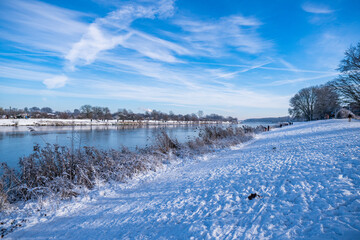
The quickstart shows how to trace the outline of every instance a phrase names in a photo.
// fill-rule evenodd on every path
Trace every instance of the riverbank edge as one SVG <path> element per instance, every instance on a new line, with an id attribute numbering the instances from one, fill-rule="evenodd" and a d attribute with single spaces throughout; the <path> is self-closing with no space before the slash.
<path id="1" fill-rule="evenodd" d="M 231 122 L 215 121 L 177 121 L 169 120 L 171 121 L 159 120 L 106 120 L 84 119 L 0 119 L 0 126 L 97 126 L 102 125 L 107 126 L 130 125 L 138 126 L 161 125 L 184 125 L 207 124 L 231 124 Z"/>

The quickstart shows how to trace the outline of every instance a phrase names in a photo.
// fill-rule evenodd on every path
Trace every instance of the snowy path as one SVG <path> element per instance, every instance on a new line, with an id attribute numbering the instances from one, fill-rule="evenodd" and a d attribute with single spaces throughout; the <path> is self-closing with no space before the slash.
<path id="1" fill-rule="evenodd" d="M 53 214 L 8 235 L 9 238 L 70 239 L 231 239 L 360 239 L 360 121 L 347 122 L 343 120 L 329 120 L 307 123 L 301 123 L 259 135 L 254 141 L 235 149 L 215 152 L 195 161 L 172 165 L 160 173 L 150 174 L 129 184 L 113 185 L 93 191 L 86 197 L 80 198 L 64 205 Z M 250 201 L 246 197 L 251 193 L 258 193 L 261 197 Z"/>

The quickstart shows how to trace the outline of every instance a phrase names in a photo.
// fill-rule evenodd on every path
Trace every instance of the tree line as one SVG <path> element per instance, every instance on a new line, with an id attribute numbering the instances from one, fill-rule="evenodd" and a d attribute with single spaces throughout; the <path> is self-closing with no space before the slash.
<path id="1" fill-rule="evenodd" d="M 317 119 L 324 119 L 334 117 L 337 111 L 341 108 L 345 108 L 360 116 L 360 41 L 356 46 L 352 46 L 347 50 L 345 52 L 345 56 L 341 61 L 337 70 L 339 71 L 339 76 L 335 79 L 323 85 L 317 86 L 312 86 L 307 88 L 303 88 L 290 99 L 290 104 L 289 113 L 292 118 L 309 121 Z"/>
<path id="2" fill-rule="evenodd" d="M 69 119 L 86 119 L 109 120 L 148 120 L 167 121 L 171 120 L 176 121 L 224 121 L 237 122 L 238 119 L 230 116 L 226 117 L 216 114 L 205 115 L 201 109 L 196 113 L 181 115 L 183 114 L 174 114 L 171 110 L 168 114 L 157 110 L 146 111 L 145 113 L 135 113 L 131 110 L 124 109 L 120 109 L 112 114 L 108 107 L 103 107 L 87 105 L 84 105 L 79 108 L 72 111 L 55 111 L 49 107 L 42 107 L 44 108 L 34 107 L 28 108 L 27 106 L 23 109 L 11 108 L 5 109 L 0 107 L 0 118 L 46 118 Z"/>

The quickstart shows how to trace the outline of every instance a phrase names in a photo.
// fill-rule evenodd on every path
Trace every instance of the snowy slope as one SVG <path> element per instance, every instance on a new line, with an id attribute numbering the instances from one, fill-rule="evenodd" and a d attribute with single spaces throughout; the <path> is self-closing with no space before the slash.
<path id="1" fill-rule="evenodd" d="M 142 176 L 126 184 L 109 184 L 91 192 L 86 196 L 61 204 L 58 209 L 41 218 L 29 219 L 25 226 L 6 236 L 11 239 L 26 238 L 47 239 L 51 238 L 62 239 L 253 239 L 360 239 L 360 121 L 328 120 L 297 124 L 258 135 L 256 139 L 242 146 L 209 154 L 195 160 L 172 164 L 160 171 Z M 247 198 L 250 193 L 257 193 L 262 197 L 251 200 Z"/>

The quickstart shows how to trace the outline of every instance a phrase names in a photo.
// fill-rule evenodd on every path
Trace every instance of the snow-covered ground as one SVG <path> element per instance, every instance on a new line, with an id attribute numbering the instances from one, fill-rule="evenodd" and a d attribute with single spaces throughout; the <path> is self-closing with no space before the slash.
<path id="1" fill-rule="evenodd" d="M 213 121 L 175 121 L 171 120 L 167 121 L 153 120 L 108 120 L 74 119 L 35 119 L 32 118 L 28 119 L 0 119 L 0 126 L 73 126 L 96 125 L 173 125 L 196 124 L 215 124 L 219 122 Z M 228 122 L 220 122 L 222 123 L 231 124 Z"/>
<path id="2" fill-rule="evenodd" d="M 296 124 L 261 134 L 246 144 L 202 156 L 194 160 L 185 160 L 170 164 L 158 171 L 139 176 L 128 183 L 118 184 L 114 183 L 101 186 L 83 196 L 73 200 L 60 203 L 56 210 L 45 212 L 41 211 L 28 219 L 24 225 L 5 237 L 12 239 L 28 238 L 45 239 L 55 238 L 60 239 L 360 239 L 360 121 L 334 120 L 326 120 Z M 253 192 L 262 196 L 249 201 L 248 196 Z M 44 208 L 49 208 L 45 203 Z"/>

